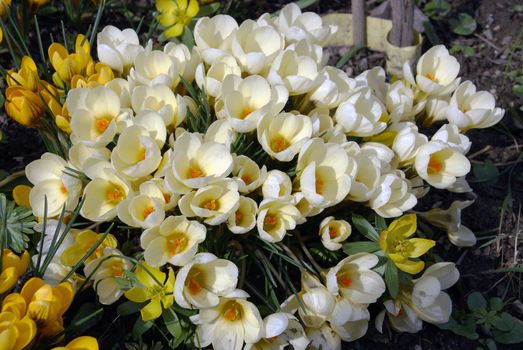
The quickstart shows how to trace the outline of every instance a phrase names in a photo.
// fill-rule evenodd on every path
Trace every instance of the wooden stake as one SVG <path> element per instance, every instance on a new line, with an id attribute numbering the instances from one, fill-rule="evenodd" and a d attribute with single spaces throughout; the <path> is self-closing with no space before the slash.
<path id="1" fill-rule="evenodd" d="M 366 25 L 365 8 L 365 4 L 364 0 L 352 0 L 351 3 L 352 10 L 353 30 L 353 40 L 355 46 L 362 45 L 366 45 Z"/>
<path id="2" fill-rule="evenodd" d="M 409 46 L 413 44 L 413 28 L 412 30 L 414 14 L 414 0 L 390 0 L 392 12 L 392 22 L 393 24 L 389 39 L 392 44 L 399 47 Z"/>

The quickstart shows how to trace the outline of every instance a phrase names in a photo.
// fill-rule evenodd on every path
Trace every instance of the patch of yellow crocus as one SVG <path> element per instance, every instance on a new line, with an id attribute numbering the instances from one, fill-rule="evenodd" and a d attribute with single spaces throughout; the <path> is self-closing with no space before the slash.
<path id="1" fill-rule="evenodd" d="M 415 214 L 407 214 L 393 221 L 386 229 L 381 232 L 379 244 L 381 248 L 400 270 L 410 274 L 416 274 L 422 271 L 425 265 L 423 261 L 409 260 L 412 258 L 418 258 L 424 254 L 436 244 L 434 240 L 419 238 L 408 238 L 416 232 L 417 226 L 417 219 Z"/>
<path id="2" fill-rule="evenodd" d="M 76 338 L 71 341 L 66 345 L 62 347 L 56 347 L 51 350 L 98 350 L 99 348 L 98 342 L 95 338 L 88 336 L 81 336 Z"/>

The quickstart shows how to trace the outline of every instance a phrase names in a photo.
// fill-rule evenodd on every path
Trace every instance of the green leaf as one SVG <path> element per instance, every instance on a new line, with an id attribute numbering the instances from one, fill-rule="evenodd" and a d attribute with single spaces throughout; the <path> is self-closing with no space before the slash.
<path id="1" fill-rule="evenodd" d="M 181 324 L 177 314 L 175 313 L 173 309 L 169 308 L 164 311 L 162 315 L 165 325 L 170 334 L 176 339 L 180 338 L 182 336 L 183 332 Z"/>
<path id="2" fill-rule="evenodd" d="M 465 13 L 460 13 L 457 18 L 452 18 L 454 19 L 449 20 L 449 25 L 451 30 L 455 33 L 459 35 L 469 35 L 475 32 L 477 26 L 476 22 L 473 17 Z"/>
<path id="3" fill-rule="evenodd" d="M 395 299 L 397 298 L 399 291 L 399 283 L 398 270 L 394 263 L 393 262 L 389 260 L 386 265 L 384 278 L 385 280 L 386 285 L 392 298 Z"/>
<path id="4" fill-rule="evenodd" d="M 5 100 L 5 98 L 2 92 L 0 92 L 0 108 L 2 108 L 4 104 Z"/>
<path id="5" fill-rule="evenodd" d="M 354 242 L 348 243 L 343 246 L 343 250 L 346 254 L 350 255 L 362 252 L 365 252 L 372 253 L 376 251 L 380 250 L 379 244 L 375 242 L 365 241 L 361 241 L 359 242 Z"/>
<path id="6" fill-rule="evenodd" d="M 452 7 L 447 1 L 443 0 L 432 0 L 428 2 L 427 2 L 423 8 L 423 12 L 426 14 L 430 17 L 435 19 L 439 19 L 445 16 L 451 11 Z"/>
<path id="7" fill-rule="evenodd" d="M 498 297 L 492 297 L 489 302 L 490 304 L 490 309 L 494 311 L 498 312 L 502 310 L 504 306 L 504 303 L 502 299 Z"/>
<path id="8" fill-rule="evenodd" d="M 192 31 L 187 25 L 184 29 L 181 39 L 182 43 L 186 45 L 190 51 L 191 49 L 192 51 L 192 47 L 195 45 L 194 38 Z"/>
<path id="9" fill-rule="evenodd" d="M 515 94 L 520 97 L 523 97 L 523 85 L 517 84 L 513 86 L 513 89 L 512 89 Z"/>
<path id="10" fill-rule="evenodd" d="M 352 217 L 352 223 L 360 233 L 372 241 L 377 242 L 379 241 L 379 235 L 373 226 L 362 216 L 357 214 L 353 214 Z"/>
<path id="11" fill-rule="evenodd" d="M 430 21 L 425 21 L 423 24 L 424 29 L 427 37 L 430 42 L 433 46 L 437 45 L 442 44 L 442 40 L 438 36 L 434 27 Z"/>
<path id="12" fill-rule="evenodd" d="M 54 14 L 58 12 L 59 11 L 57 7 L 49 5 L 43 7 L 38 10 L 38 15 L 43 16 L 49 16 Z"/>
<path id="13" fill-rule="evenodd" d="M 463 54 L 467 57 L 471 57 L 475 55 L 475 53 L 476 53 L 474 48 L 469 46 L 463 46 L 462 49 Z"/>
<path id="14" fill-rule="evenodd" d="M 126 316 L 139 312 L 143 305 L 143 303 L 136 303 L 131 301 L 127 301 L 122 303 L 117 307 L 117 313 L 122 316 Z"/>
<path id="15" fill-rule="evenodd" d="M 132 334 L 135 339 L 139 338 L 144 334 L 154 325 L 154 321 L 146 321 L 146 322 L 142 320 L 141 316 L 139 316 L 133 326 L 132 330 Z"/>
<path id="16" fill-rule="evenodd" d="M 485 299 L 481 293 L 477 292 L 473 292 L 468 296 L 467 301 L 468 308 L 472 311 L 485 310 L 487 306 L 487 303 Z"/>
<path id="17" fill-rule="evenodd" d="M 387 226 L 386 222 L 384 218 L 378 215 L 375 215 L 375 220 L 374 218 L 375 226 L 378 231 L 382 231 L 386 229 L 387 227 Z"/>
<path id="18" fill-rule="evenodd" d="M 82 333 L 91 328 L 97 325 L 103 316 L 104 311 L 103 307 L 94 303 L 84 303 L 76 312 L 74 317 L 71 321 L 69 326 L 73 329 L 78 333 Z"/>
<path id="19" fill-rule="evenodd" d="M 495 341 L 492 339 L 490 338 L 486 340 L 486 345 L 488 349 L 489 350 L 496 350 L 497 348 Z"/>
<path id="20" fill-rule="evenodd" d="M 358 45 L 353 47 L 342 56 L 338 61 L 335 66 L 337 68 L 341 69 L 357 52 L 366 47 L 365 45 Z"/>
<path id="21" fill-rule="evenodd" d="M 475 178 L 477 182 L 483 182 L 487 184 L 491 185 L 497 182 L 500 174 L 498 170 L 494 164 L 489 158 L 482 164 L 475 164 L 473 167 L 473 173 Z"/>
<path id="22" fill-rule="evenodd" d="M 8 247 L 18 253 L 20 253 L 28 247 L 29 235 L 33 233 L 32 229 L 35 224 L 31 209 L 23 207 L 17 207 L 14 201 L 8 201 L 3 193 L 0 196 L 0 237 L 6 238 L 2 243 L 3 247 Z"/>
<path id="23" fill-rule="evenodd" d="M 200 7 L 199 11 L 197 15 L 198 17 L 202 17 L 209 16 L 217 12 L 220 8 L 220 4 L 219 2 L 215 2 L 208 5 Z"/>
<path id="24" fill-rule="evenodd" d="M 503 312 L 502 317 L 506 319 L 505 322 L 508 322 L 509 317 L 513 323 L 513 327 L 507 332 L 501 332 L 495 329 L 493 332 L 495 336 L 494 337 L 497 342 L 503 344 L 515 344 L 523 342 L 523 326 L 521 322 L 522 321 L 518 321 L 508 314 Z"/>

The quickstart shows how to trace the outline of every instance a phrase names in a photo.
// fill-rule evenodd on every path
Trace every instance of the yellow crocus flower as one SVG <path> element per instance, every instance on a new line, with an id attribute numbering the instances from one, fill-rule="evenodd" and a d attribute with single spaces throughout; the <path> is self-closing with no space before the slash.
<path id="1" fill-rule="evenodd" d="M 0 0 L 0 17 L 5 18 L 9 9 L 9 8 L 11 4 L 11 0 Z"/>
<path id="2" fill-rule="evenodd" d="M 48 55 L 55 72 L 53 75 L 53 80 L 57 86 L 62 86 L 64 82 L 69 83 L 74 75 L 77 74 L 83 75 L 87 66 L 91 60 L 89 43 L 83 34 L 79 34 L 76 39 L 75 48 L 75 53 L 70 54 L 64 46 L 58 43 L 51 44 L 48 49 Z"/>
<path id="3" fill-rule="evenodd" d="M 164 35 L 168 38 L 177 37 L 183 34 L 184 29 L 198 13 L 199 11 L 199 3 L 195 0 L 156 0 L 156 8 L 160 13 L 157 18 L 161 25 L 166 28 Z"/>
<path id="4" fill-rule="evenodd" d="M 13 190 L 12 192 L 13 198 L 15 202 L 18 206 L 23 206 L 27 208 L 30 208 L 29 195 L 30 192 L 32 187 L 25 185 L 17 185 Z"/>
<path id="5" fill-rule="evenodd" d="M 40 88 L 40 80 L 38 74 L 37 66 L 32 58 L 28 56 L 23 56 L 18 72 L 13 70 L 9 70 L 6 80 L 8 86 L 22 86 L 36 93 Z"/>
<path id="6" fill-rule="evenodd" d="M 423 270 L 425 263 L 422 261 L 417 261 L 409 260 L 409 258 L 417 258 L 424 254 L 436 244 L 434 240 L 419 238 L 408 238 L 416 232 L 417 224 L 417 219 L 415 214 L 407 214 L 393 221 L 386 229 L 381 232 L 379 244 L 381 248 L 400 270 L 410 274 L 416 274 Z"/>
<path id="7" fill-rule="evenodd" d="M 38 94 L 30 90 L 20 86 L 11 86 L 6 89 L 5 96 L 6 96 L 5 107 L 6 113 L 14 120 L 20 124 L 29 127 L 38 127 L 40 119 L 44 114 L 46 110 L 46 106 Z"/>
<path id="8" fill-rule="evenodd" d="M 95 338 L 88 336 L 81 336 L 76 338 L 69 342 L 66 346 L 53 348 L 52 350 L 98 350 L 99 348 L 98 342 Z"/>
<path id="9" fill-rule="evenodd" d="M 71 118 L 69 114 L 65 102 L 62 106 L 57 99 L 51 99 L 48 103 L 49 110 L 50 110 L 55 120 L 56 125 L 63 131 L 69 134 L 71 133 L 70 122 Z"/>
<path id="10" fill-rule="evenodd" d="M 59 283 L 55 288 L 47 284 L 42 279 L 34 277 L 27 281 L 23 287 L 20 293 L 27 303 L 27 316 L 37 323 L 40 333 L 45 337 L 53 337 L 64 330 L 62 316 L 69 307 L 74 296 L 74 291 L 72 285 L 68 282 Z"/>
<path id="11" fill-rule="evenodd" d="M 162 315 L 162 304 L 164 309 L 168 308 L 173 304 L 174 300 L 173 292 L 175 279 L 173 270 L 169 266 L 167 281 L 166 274 L 158 269 L 152 267 L 141 261 L 135 272 L 135 276 L 141 285 L 132 288 L 124 293 L 127 298 L 133 302 L 140 303 L 150 300 L 148 304 L 141 309 L 141 316 L 144 321 L 154 320 Z"/>
<path id="12" fill-rule="evenodd" d="M 104 85 L 108 82 L 114 79 L 114 73 L 111 68 L 104 64 L 99 62 L 98 63 L 90 62 L 86 70 L 86 75 L 84 76 L 78 74 L 73 76 L 71 80 L 71 88 L 92 88 Z"/>
<path id="13" fill-rule="evenodd" d="M 16 314 L 7 311 L 0 313 L 0 350 L 20 350 L 26 347 L 33 339 L 36 335 L 37 331 L 37 326 L 33 320 L 26 316 L 21 319 L 18 318 Z"/>
<path id="14" fill-rule="evenodd" d="M 29 262 L 29 253 L 25 250 L 20 257 L 13 252 L 9 249 L 3 249 L 2 258 L 2 270 L 0 274 L 0 294 L 4 293 L 12 288 L 16 283 L 22 274 L 26 272 Z"/>
<path id="15" fill-rule="evenodd" d="M 102 234 L 99 234 L 91 230 L 84 230 L 73 234 L 74 243 L 64 250 L 60 258 L 62 264 L 69 266 L 75 266 L 81 258 L 87 253 L 102 236 Z M 103 250 L 107 247 L 116 248 L 117 244 L 116 238 L 109 233 L 102 242 L 92 254 L 85 260 L 85 264 L 93 260 L 103 256 Z"/>

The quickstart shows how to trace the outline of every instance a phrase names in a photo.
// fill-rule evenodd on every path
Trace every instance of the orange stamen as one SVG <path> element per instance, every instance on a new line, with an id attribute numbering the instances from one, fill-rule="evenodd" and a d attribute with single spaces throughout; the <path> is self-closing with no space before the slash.
<path id="1" fill-rule="evenodd" d="M 242 221 L 243 217 L 243 214 L 239 211 L 238 210 L 235 214 L 236 225 L 237 224 L 238 224 Z"/>
<path id="2" fill-rule="evenodd" d="M 267 215 L 264 220 L 264 224 L 268 226 L 272 226 L 276 225 L 277 221 L 278 221 L 276 217 L 277 216 L 271 215 Z"/>
<path id="3" fill-rule="evenodd" d="M 442 162 L 436 159 L 434 158 L 436 157 L 431 156 L 428 164 L 427 171 L 430 174 L 435 174 L 439 173 L 443 169 L 443 165 Z"/>
<path id="4" fill-rule="evenodd" d="M 163 196 L 165 203 L 169 203 L 171 199 L 171 195 L 168 193 L 163 193 Z"/>
<path id="5" fill-rule="evenodd" d="M 229 303 L 228 307 L 224 314 L 225 319 L 229 321 L 235 321 L 241 318 L 241 313 L 239 309 L 238 310 L 238 305 L 237 303 L 233 301 L 234 302 Z"/>
<path id="6" fill-rule="evenodd" d="M 254 111 L 255 110 L 249 107 L 245 107 L 242 112 L 240 118 L 241 119 L 245 119 L 248 115 Z"/>
<path id="7" fill-rule="evenodd" d="M 194 166 L 195 167 L 190 167 L 188 172 L 188 176 L 191 178 L 198 178 L 203 176 L 203 173 L 198 167 Z"/>
<path id="8" fill-rule="evenodd" d="M 329 230 L 329 235 L 331 239 L 336 238 L 338 234 L 337 230 L 334 228 L 330 227 Z"/>
<path id="9" fill-rule="evenodd" d="M 243 175 L 241 178 L 246 185 L 249 185 L 252 181 L 251 177 L 248 175 Z"/>
<path id="10" fill-rule="evenodd" d="M 429 73 L 425 74 L 425 77 L 435 82 L 437 82 L 437 80 L 433 74 Z"/>
<path id="11" fill-rule="evenodd" d="M 106 197 L 107 201 L 113 204 L 117 204 L 118 203 L 123 199 L 124 195 L 123 191 L 120 188 L 113 186 L 106 192 Z"/>
<path id="12" fill-rule="evenodd" d="M 99 133 L 103 133 L 108 127 L 110 122 L 109 118 L 105 117 L 103 118 L 98 118 L 95 122 L 95 126 L 97 130 Z"/>
<path id="13" fill-rule="evenodd" d="M 142 148 L 140 152 L 138 157 L 139 161 L 141 161 L 145 160 L 146 156 L 146 152 L 145 148 Z"/>
<path id="14" fill-rule="evenodd" d="M 207 202 L 203 204 L 203 207 L 209 210 L 216 210 L 218 206 L 218 205 L 214 199 L 213 200 L 207 201 Z"/>
<path id="15" fill-rule="evenodd" d="M 68 192 L 68 191 L 64 184 L 62 183 L 60 188 L 60 192 L 63 194 L 67 194 Z"/>
<path id="16" fill-rule="evenodd" d="M 352 284 L 352 279 L 345 273 L 342 274 L 337 276 L 337 280 L 338 284 L 344 288 L 349 288 Z"/>
<path id="17" fill-rule="evenodd" d="M 186 284 L 190 294 L 192 295 L 196 295 L 200 293 L 202 290 L 203 289 L 199 282 L 196 279 L 196 278 L 189 276 L 187 280 L 187 284 Z"/>
<path id="18" fill-rule="evenodd" d="M 316 191 L 318 194 L 322 194 L 323 192 L 324 183 L 321 179 L 317 179 L 315 182 L 315 187 Z"/>
<path id="19" fill-rule="evenodd" d="M 171 239 L 167 240 L 170 257 L 171 256 L 173 256 L 177 254 L 182 251 L 187 242 L 185 237 L 181 236 L 182 237 L 178 237 Z"/>
<path id="20" fill-rule="evenodd" d="M 154 208 L 152 207 L 147 207 L 143 212 L 144 221 L 150 214 L 152 214 L 154 212 Z"/>
<path id="21" fill-rule="evenodd" d="M 274 139 L 271 144 L 272 147 L 271 148 L 276 152 L 280 152 L 284 150 L 288 147 L 287 142 L 283 137 L 279 137 L 275 139 Z"/>

